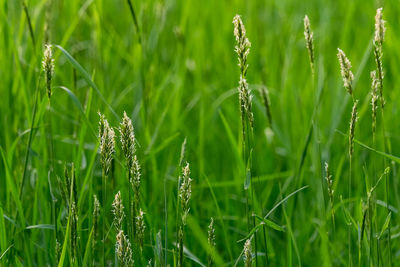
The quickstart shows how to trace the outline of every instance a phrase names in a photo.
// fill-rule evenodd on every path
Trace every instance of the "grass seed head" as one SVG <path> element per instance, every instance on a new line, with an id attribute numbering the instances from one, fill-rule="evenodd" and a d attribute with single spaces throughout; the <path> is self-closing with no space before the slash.
<path id="1" fill-rule="evenodd" d="M 239 15 L 236 15 L 233 20 L 234 28 L 234 34 L 237 44 L 235 47 L 235 52 L 237 53 L 238 57 L 239 65 L 241 73 L 244 77 L 246 75 L 248 66 L 247 63 L 247 58 L 250 50 L 251 44 L 246 36 L 246 30 L 244 25 Z"/>
<path id="2" fill-rule="evenodd" d="M 124 208 L 122 201 L 121 194 L 119 190 L 118 192 L 115 196 L 114 200 L 112 204 L 112 209 L 114 216 L 114 225 L 117 231 L 121 230 L 124 217 L 125 217 Z"/>
<path id="3" fill-rule="evenodd" d="M 307 15 L 305 15 L 304 20 L 304 34 L 306 42 L 306 46 L 308 51 L 310 63 L 313 72 L 314 59 L 314 55 L 313 36 L 313 32 L 311 32 L 310 23 L 309 19 Z"/>
<path id="4" fill-rule="evenodd" d="M 141 174 L 141 168 L 138 160 L 136 155 L 134 155 L 133 159 L 132 172 L 132 176 L 131 185 L 135 195 L 135 198 L 138 202 L 139 200 L 140 192 Z"/>
<path id="5" fill-rule="evenodd" d="M 333 187 L 333 183 L 332 176 L 329 171 L 329 166 L 327 162 L 325 162 L 325 170 L 326 176 L 325 178 L 327 183 L 328 193 L 329 197 L 331 202 L 333 202 L 333 196 L 334 192 Z"/>
<path id="6" fill-rule="evenodd" d="M 135 221 L 136 225 L 136 235 L 141 251 L 143 248 L 145 231 L 146 227 L 144 221 L 144 215 L 145 213 L 140 209 Z"/>
<path id="7" fill-rule="evenodd" d="M 52 45 L 50 44 L 46 44 L 45 47 L 42 63 L 42 65 L 46 81 L 47 95 L 50 100 L 52 92 L 51 89 L 51 84 L 54 73 L 54 65 L 55 67 L 54 60 L 52 50 Z"/>
<path id="8" fill-rule="evenodd" d="M 116 238 L 115 252 L 119 261 L 122 267 L 123 266 L 133 266 L 133 262 L 131 245 L 127 236 L 125 235 L 123 230 L 120 230 L 117 235 Z"/>
<path id="9" fill-rule="evenodd" d="M 115 133 L 112 127 L 110 127 L 108 121 L 101 114 L 100 119 L 100 126 L 99 133 L 102 134 L 100 140 L 100 146 L 101 162 L 104 173 L 107 177 L 111 168 L 112 158 L 113 160 L 113 155 L 115 152 Z"/>
<path id="10" fill-rule="evenodd" d="M 374 134 L 376 131 L 376 123 L 377 113 L 379 94 L 378 89 L 379 91 L 379 82 L 377 78 L 376 71 L 372 71 L 371 74 L 371 78 L 372 82 L 371 87 L 371 96 L 372 116 L 372 130 Z"/>
<path id="11" fill-rule="evenodd" d="M 182 180 L 179 191 L 179 195 L 181 202 L 182 218 L 182 222 L 185 226 L 186 222 L 186 218 L 190 208 L 189 207 L 189 202 L 191 195 L 191 184 L 192 180 L 190 177 L 190 171 L 189 164 L 188 162 L 184 168 L 183 166 L 182 175 Z"/>
<path id="12" fill-rule="evenodd" d="M 134 131 L 131 119 L 127 116 L 126 112 L 124 112 L 123 119 L 122 123 L 121 123 L 119 128 L 120 134 L 120 139 L 122 146 L 122 150 L 125 157 L 126 162 L 128 171 L 131 171 L 135 152 L 136 152 Z"/>
<path id="13" fill-rule="evenodd" d="M 342 50 L 338 48 L 338 52 L 337 56 L 340 64 L 341 74 L 341 75 L 343 79 L 344 86 L 348 92 L 352 97 L 353 94 L 353 90 L 352 85 L 354 78 L 354 76 L 351 70 L 351 63 Z"/>
<path id="14" fill-rule="evenodd" d="M 351 119 L 350 123 L 349 136 L 349 152 L 350 158 L 352 157 L 354 150 L 354 139 L 356 123 L 358 119 L 357 114 L 357 108 L 358 100 L 356 100 L 353 105 Z"/>
<path id="15" fill-rule="evenodd" d="M 211 249 L 211 253 L 209 254 L 208 261 L 208 265 L 209 267 L 213 266 L 213 258 L 214 250 L 216 245 L 215 238 L 216 240 L 215 235 L 214 220 L 215 219 L 211 218 L 210 223 L 208 227 L 208 245 L 209 245 Z"/>
<path id="16" fill-rule="evenodd" d="M 385 28 L 385 22 L 383 19 L 383 17 L 382 8 L 378 8 L 376 11 L 375 22 L 375 28 L 374 43 L 377 45 L 382 46 L 386 29 Z"/>
<path id="17" fill-rule="evenodd" d="M 244 246 L 244 259 L 245 267 L 251 267 L 252 265 L 252 255 L 251 240 L 249 239 L 247 239 Z"/>
<path id="18" fill-rule="evenodd" d="M 240 16 L 236 15 L 233 20 L 234 28 L 234 34 L 236 41 L 235 51 L 238 56 L 239 65 L 240 69 L 240 77 L 238 90 L 239 92 L 239 97 L 242 120 L 247 116 L 248 120 L 252 128 L 253 125 L 252 100 L 252 96 L 249 90 L 248 85 L 246 79 L 247 70 L 248 66 L 247 62 L 247 58 L 250 51 L 251 44 L 246 36 L 246 30 Z"/>

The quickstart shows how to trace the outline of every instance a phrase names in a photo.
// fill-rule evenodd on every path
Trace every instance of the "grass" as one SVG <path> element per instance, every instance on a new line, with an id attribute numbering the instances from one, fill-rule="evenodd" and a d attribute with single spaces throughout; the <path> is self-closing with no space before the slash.
<path id="1" fill-rule="evenodd" d="M 397 104 L 400 94 L 398 73 L 400 69 L 399 8 L 397 1 L 317 1 L 192 1 L 156 0 L 152 1 L 58 0 L 3 1 L 0 5 L 0 68 L 2 105 L 0 112 L 0 266 L 43 266 L 130 265 L 133 260 L 136 266 L 174 266 L 396 266 L 400 256 L 399 181 L 400 130 L 396 123 L 400 116 Z M 252 47 L 244 62 L 249 68 L 238 68 L 233 19 L 239 13 Z M 352 66 L 351 97 L 344 86 L 337 57 L 338 47 L 344 51 Z M 100 111 L 115 132 L 115 150 L 99 143 L 99 139 L 111 140 L 98 132 Z M 51 43 L 55 68 L 48 88 L 48 75 L 41 66 L 46 43 Z M 381 6 L 387 32 L 382 43 L 375 41 L 375 13 Z M 241 84 L 250 98 L 251 115 L 241 112 L 238 89 L 241 74 L 247 82 Z M 118 205 L 126 214 L 117 228 L 112 209 L 114 197 L 119 191 Z M 353 103 L 357 99 L 358 121 L 352 132 L 349 127 Z M 122 148 L 120 132 L 125 124 L 124 134 L 130 141 Z M 375 71 L 375 80 L 372 90 L 370 72 Z M 371 91 L 376 111 L 372 116 Z M 325 162 L 329 163 L 329 174 L 325 169 Z M 189 161 L 190 171 L 183 172 Z"/>

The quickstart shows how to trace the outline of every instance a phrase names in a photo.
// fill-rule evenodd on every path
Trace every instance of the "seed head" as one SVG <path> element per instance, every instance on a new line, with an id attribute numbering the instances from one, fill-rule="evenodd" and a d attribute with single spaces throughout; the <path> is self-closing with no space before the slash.
<path id="1" fill-rule="evenodd" d="M 333 202 L 333 196 L 334 192 L 333 187 L 333 183 L 332 176 L 329 171 L 329 166 L 327 162 L 325 162 L 325 170 L 326 176 L 325 178 L 327 183 L 328 193 L 329 197 L 331 202 Z"/>
<path id="2" fill-rule="evenodd" d="M 136 235 L 141 251 L 143 248 L 144 240 L 144 236 L 146 227 L 144 221 L 144 213 L 140 208 L 138 216 L 136 218 Z"/>
<path id="3" fill-rule="evenodd" d="M 116 238 L 115 252 L 116 252 L 118 259 L 122 267 L 123 266 L 133 266 L 132 252 L 131 245 L 127 236 L 125 235 L 123 230 L 120 230 L 117 235 Z"/>
<path id="4" fill-rule="evenodd" d="M 141 174 L 141 168 L 138 160 L 136 155 L 134 155 L 133 159 L 132 172 L 132 176 L 131 185 L 133 190 L 135 194 L 135 199 L 136 197 L 138 201 L 139 200 L 140 192 Z"/>
<path id="5" fill-rule="evenodd" d="M 54 73 L 54 61 L 52 51 L 52 45 L 50 44 L 46 44 L 45 47 L 42 63 L 42 65 L 46 81 L 47 95 L 50 100 L 52 94 L 51 87 L 52 78 Z"/>
<path id="6" fill-rule="evenodd" d="M 344 85 L 344 86 L 348 92 L 352 97 L 353 93 L 352 88 L 352 83 L 354 79 L 354 76 L 351 70 L 351 63 L 342 50 L 338 48 L 338 52 L 337 56 L 339 60 L 341 71 L 341 75 L 343 79 Z"/>
<path id="7" fill-rule="evenodd" d="M 120 139 L 122 146 L 122 150 L 125 157 L 127 168 L 130 172 L 132 170 L 133 160 L 134 155 L 136 151 L 135 142 L 135 138 L 133 126 L 131 120 L 127 115 L 126 112 L 124 112 L 122 124 L 121 122 L 119 130 L 120 132 Z"/>
<path id="8" fill-rule="evenodd" d="M 244 25 L 239 15 L 236 15 L 233 20 L 234 28 L 234 34 L 237 44 L 235 47 L 235 50 L 238 56 L 239 65 L 241 74 L 244 76 L 246 75 L 248 66 L 247 63 L 247 57 L 249 53 L 251 45 L 251 44 L 246 36 L 246 30 Z"/>
<path id="9" fill-rule="evenodd" d="M 112 204 L 113 211 L 114 217 L 114 225 L 117 231 L 121 230 L 122 228 L 122 223 L 125 216 L 124 210 L 124 206 L 123 205 L 120 191 L 118 191 L 118 192 L 115 196 L 114 200 Z"/>
<path id="10" fill-rule="evenodd" d="M 114 152 L 115 154 L 115 135 L 114 131 L 112 127 L 110 127 L 108 122 L 104 117 L 103 115 L 100 115 L 100 122 L 99 133 L 102 134 L 100 140 L 100 144 L 101 162 L 104 173 L 107 177 L 111 168 L 111 164 L 113 157 Z"/>
<path id="11" fill-rule="evenodd" d="M 349 133 L 349 152 L 350 158 L 352 157 L 354 150 L 354 140 L 355 128 L 358 117 L 357 116 L 357 105 L 358 101 L 357 99 L 354 103 L 352 110 Z"/>
<path id="12" fill-rule="evenodd" d="M 385 30 L 386 32 L 385 26 L 385 22 L 383 19 L 382 8 L 378 8 L 376 12 L 375 21 L 375 30 L 374 43 L 379 46 L 382 46 L 384 38 Z"/>
<path id="13" fill-rule="evenodd" d="M 376 131 L 376 121 L 378 104 L 379 94 L 378 89 L 379 91 L 379 82 L 376 76 L 376 71 L 372 71 L 371 74 L 372 85 L 371 86 L 371 96 L 372 116 L 372 130 L 374 134 Z"/>
<path id="14" fill-rule="evenodd" d="M 184 168 L 183 166 L 181 183 L 179 191 L 179 195 L 181 202 L 182 218 L 182 222 L 185 226 L 186 222 L 186 218 L 190 208 L 189 207 L 189 202 L 191 195 L 191 184 L 192 180 L 190 177 L 190 173 L 189 164 L 188 162 Z"/>
<path id="15" fill-rule="evenodd" d="M 384 76 L 383 67 L 383 45 L 385 30 L 384 21 L 382 18 L 382 8 L 378 8 L 376 13 L 375 20 L 375 25 L 374 48 L 374 52 L 375 60 L 377 68 L 377 78 L 379 90 L 380 97 L 381 107 L 384 108 L 385 102 L 383 96 L 383 80 Z"/>
<path id="16" fill-rule="evenodd" d="M 252 265 L 252 259 L 251 244 L 251 240 L 249 239 L 247 239 L 244 246 L 244 259 L 245 267 L 251 267 Z"/>
<path id="17" fill-rule="evenodd" d="M 308 51 L 310 63 L 312 71 L 313 71 L 314 59 L 314 55 L 313 36 L 313 32 L 311 32 L 310 23 L 309 19 L 307 15 L 305 15 L 304 20 L 304 34 L 306 42 L 306 46 Z"/>
<path id="18" fill-rule="evenodd" d="M 243 119 L 246 115 L 248 117 L 247 118 L 250 123 L 251 127 L 253 127 L 253 123 L 254 119 L 252 109 L 252 96 L 250 93 L 246 79 L 241 75 L 240 77 L 238 91 L 239 89 L 239 99 L 241 107 L 241 114 Z"/>
<path id="19" fill-rule="evenodd" d="M 215 242 L 215 235 L 214 220 L 215 219 L 211 218 L 210 223 L 208 227 L 208 243 L 211 247 L 215 247 L 216 243 Z"/>
<path id="20" fill-rule="evenodd" d="M 216 244 L 215 239 L 215 235 L 214 220 L 212 217 L 209 225 L 208 228 L 208 243 L 210 247 L 212 250 L 210 254 L 209 253 L 208 261 L 208 265 L 209 267 L 213 266 L 213 251 L 215 248 Z"/>

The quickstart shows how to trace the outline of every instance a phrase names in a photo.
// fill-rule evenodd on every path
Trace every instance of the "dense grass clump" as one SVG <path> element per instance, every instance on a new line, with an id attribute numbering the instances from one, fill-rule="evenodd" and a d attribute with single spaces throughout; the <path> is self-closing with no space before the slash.
<path id="1" fill-rule="evenodd" d="M 400 259 L 399 178 L 400 130 L 396 123 L 400 118 L 397 102 L 399 98 L 400 39 L 399 6 L 396 1 L 310 1 L 205 1 L 57 0 L 10 0 L 0 4 L 0 76 L 3 80 L 0 84 L 0 157 L 0 266 L 333 266 L 397 266 Z"/>

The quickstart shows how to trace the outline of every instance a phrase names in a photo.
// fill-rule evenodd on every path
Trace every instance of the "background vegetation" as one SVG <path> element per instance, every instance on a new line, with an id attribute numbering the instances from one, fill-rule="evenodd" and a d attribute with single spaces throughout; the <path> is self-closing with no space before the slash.
<path id="1" fill-rule="evenodd" d="M 111 126 L 118 128 L 124 111 L 132 119 L 137 143 L 137 155 L 142 171 L 141 201 L 146 227 L 143 252 L 133 243 L 133 256 L 137 266 L 144 266 L 150 258 L 155 266 L 177 265 L 178 178 L 181 174 L 181 146 L 187 138 L 184 160 L 190 163 L 192 186 L 190 209 L 185 230 L 185 264 L 189 266 L 207 265 L 210 252 L 217 265 L 243 265 L 243 246 L 254 225 L 247 222 L 248 192 L 244 188 L 246 178 L 242 147 L 240 111 L 237 90 L 239 75 L 232 20 L 236 14 L 241 14 L 251 45 L 248 63 L 247 80 L 253 96 L 254 130 L 254 145 L 251 168 L 254 211 L 258 218 L 269 214 L 266 226 L 258 229 L 256 242 L 252 240 L 253 264 L 260 266 L 307 266 L 352 265 L 396 266 L 400 256 L 399 181 L 398 171 L 400 159 L 392 155 L 400 155 L 399 100 L 400 44 L 400 9 L 397 1 L 307 1 L 273 0 L 269 1 L 161 0 L 132 2 L 137 22 L 136 26 L 126 0 L 27 0 L 25 9 L 21 0 L 1 0 L 0 5 L 0 96 L 2 100 L 0 107 L 0 265 L 57 266 L 56 237 L 61 246 L 69 243 L 70 210 L 57 180 L 64 180 L 64 167 L 70 174 L 74 164 L 77 211 L 77 260 L 72 262 L 70 245 L 65 245 L 63 265 L 82 265 L 103 262 L 102 253 L 92 253 L 90 248 L 94 194 L 102 195 L 102 170 L 100 162 L 98 132 L 99 111 L 106 116 Z M 104 259 L 114 266 L 116 233 L 112 226 L 111 202 L 119 190 L 127 208 L 130 190 L 117 130 L 115 161 L 107 185 L 106 203 L 101 202 L 101 220 L 107 231 Z M 376 144 L 372 141 L 371 118 L 370 73 L 375 67 L 373 48 L 375 11 L 382 6 L 387 29 L 383 49 L 385 116 L 378 112 Z M 352 101 L 344 88 L 336 55 L 339 46 L 354 65 L 354 98 L 359 100 L 353 159 L 351 197 L 348 193 L 349 174 L 348 135 Z M 41 64 L 45 43 L 53 43 L 55 65 L 50 106 Z M 306 13 L 310 19 L 315 51 L 315 78 L 313 82 L 303 31 L 303 19 Z M 324 162 L 328 162 L 333 181 L 335 218 L 332 222 Z M 210 217 L 214 218 L 216 245 L 214 254 L 206 241 Z M 259 90 L 265 86 L 269 91 L 272 120 L 270 125 Z M 391 169 L 374 190 L 372 209 L 368 207 L 368 193 L 387 166 Z M 349 260 L 349 228 L 352 248 Z M 385 149 L 383 139 L 392 146 Z M 317 110 L 318 94 L 322 99 Z"/>

